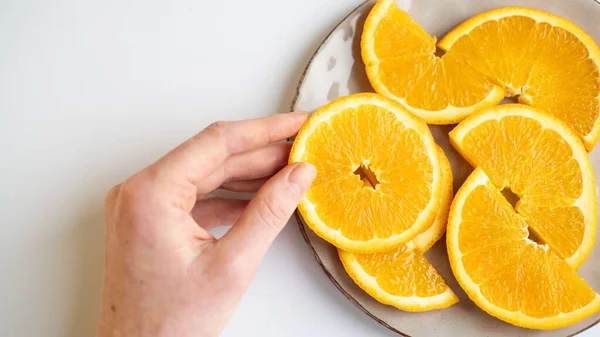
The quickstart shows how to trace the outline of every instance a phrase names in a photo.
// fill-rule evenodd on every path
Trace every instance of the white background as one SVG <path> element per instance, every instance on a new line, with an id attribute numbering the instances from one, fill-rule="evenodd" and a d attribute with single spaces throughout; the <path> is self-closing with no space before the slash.
<path id="1" fill-rule="evenodd" d="M 316 48 L 338 21 L 362 1 L 303 0 L 221 1 L 74 0 L 70 1 L 0 0 L 0 337 L 66 337 L 94 336 L 97 320 L 103 256 L 102 200 L 107 190 L 213 121 L 248 118 L 288 111 L 301 72 Z M 292 220 L 272 248 L 223 336 L 395 336 L 349 303 L 323 275 Z M 582 336 L 600 334 L 599 328 Z"/>

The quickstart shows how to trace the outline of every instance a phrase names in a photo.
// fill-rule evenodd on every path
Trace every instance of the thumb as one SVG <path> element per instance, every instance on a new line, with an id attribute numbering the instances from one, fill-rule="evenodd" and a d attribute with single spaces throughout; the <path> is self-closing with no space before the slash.
<path id="1" fill-rule="evenodd" d="M 235 251 L 238 261 L 254 266 L 258 266 L 274 239 L 284 227 L 316 176 L 316 169 L 312 165 L 305 163 L 294 163 L 281 170 L 264 184 L 258 191 L 234 225 L 220 241 L 223 246 Z"/>

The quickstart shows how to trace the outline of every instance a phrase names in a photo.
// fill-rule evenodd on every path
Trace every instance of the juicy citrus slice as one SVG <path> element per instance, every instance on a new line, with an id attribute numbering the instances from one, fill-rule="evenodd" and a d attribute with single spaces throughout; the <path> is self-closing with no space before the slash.
<path id="1" fill-rule="evenodd" d="M 450 134 L 450 141 L 463 157 L 475 167 L 480 167 L 499 190 L 508 189 L 519 198 L 514 208 L 524 219 L 536 235 L 571 266 L 576 269 L 590 253 L 595 240 L 597 228 L 597 202 L 595 178 L 589 158 L 582 144 L 572 130 L 558 119 L 531 106 L 516 104 L 495 106 L 472 116 L 460 123 Z"/>
<path id="2" fill-rule="evenodd" d="M 401 310 L 415 312 L 446 308 L 458 302 L 458 298 L 447 285 L 434 268 L 418 250 L 411 249 L 406 245 L 384 253 L 364 254 L 355 254 L 338 250 L 340 258 L 345 269 L 352 279 L 367 293 L 381 303 L 393 306 Z"/>
<path id="3" fill-rule="evenodd" d="M 368 77 L 375 91 L 401 103 L 412 112 L 432 124 L 450 124 L 458 122 L 474 111 L 480 108 L 495 105 L 505 96 L 504 90 L 468 65 L 459 58 L 449 54 L 440 58 L 435 55 L 436 38 L 430 36 L 405 12 L 399 9 L 393 0 L 380 0 L 371 11 L 365 22 L 361 43 L 361 51 Z"/>
<path id="4" fill-rule="evenodd" d="M 371 296 L 380 302 L 407 311 L 424 311 L 449 307 L 458 302 L 458 298 L 446 284 L 442 278 L 422 254 L 441 238 L 446 229 L 447 218 L 453 194 L 452 183 L 452 174 L 449 162 L 442 150 L 438 147 L 442 178 L 442 202 L 431 227 L 406 244 L 387 252 L 368 254 L 356 254 L 337 250 L 344 267 L 355 283 Z"/>
<path id="5" fill-rule="evenodd" d="M 418 235 L 411 241 L 419 252 L 424 252 L 430 249 L 443 235 L 446 230 L 448 215 L 453 196 L 453 177 L 450 164 L 443 150 L 438 147 L 439 160 L 442 174 L 442 184 L 441 203 L 438 211 L 431 226 L 427 229 Z"/>
<path id="6" fill-rule="evenodd" d="M 450 262 L 453 272 L 459 283 L 471 299 L 481 308 L 497 318 L 518 326 L 535 329 L 552 329 L 567 326 L 583 319 L 600 310 L 600 296 L 563 260 L 547 244 L 538 244 L 528 238 L 528 223 L 526 218 L 513 210 L 512 206 L 485 174 L 482 168 L 477 168 L 458 191 L 451 207 L 447 232 L 447 245 Z M 502 123 L 502 115 L 496 115 Z"/>
<path id="7" fill-rule="evenodd" d="M 482 13 L 471 18 L 455 28 L 439 41 L 438 47 L 443 50 L 466 63 L 487 79 L 479 84 L 486 87 L 489 79 L 502 88 L 510 96 L 518 95 L 519 102 L 539 107 L 562 120 L 574 129 L 583 140 L 588 150 L 592 149 L 600 136 L 600 50 L 591 37 L 569 20 L 540 10 L 520 7 L 505 7 Z"/>
<path id="8" fill-rule="evenodd" d="M 316 111 L 298 133 L 290 154 L 290 162 L 309 162 L 317 168 L 317 177 L 299 205 L 299 210 L 309 227 L 319 236 L 341 249 L 352 252 L 365 253 L 389 250 L 411 240 L 431 224 L 439 208 L 442 184 L 441 171 L 436 145 L 426 124 L 411 114 L 397 102 L 375 94 L 357 94 L 337 99 Z"/>

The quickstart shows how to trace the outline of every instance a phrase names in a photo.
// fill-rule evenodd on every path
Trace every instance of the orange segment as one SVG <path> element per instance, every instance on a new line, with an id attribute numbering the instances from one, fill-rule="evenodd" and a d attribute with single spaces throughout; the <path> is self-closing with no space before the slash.
<path id="1" fill-rule="evenodd" d="M 362 40 L 361 45 L 365 59 L 374 63 L 380 60 L 402 57 L 406 55 L 434 53 L 436 40 L 430 36 L 405 12 L 401 10 L 394 4 L 390 1 L 386 2 L 382 1 L 372 9 L 370 16 L 377 19 L 366 20 L 364 30 L 368 30 L 375 38 Z M 371 62 L 365 61 L 368 66 Z"/>
<path id="2" fill-rule="evenodd" d="M 531 96 L 523 95 L 518 98 L 521 103 L 532 105 L 550 113 L 562 120 L 570 126 L 579 134 L 589 134 L 593 131 L 594 126 L 598 119 L 598 111 L 600 111 L 600 101 L 597 97 L 574 96 L 565 95 L 555 96 Z M 593 113 L 585 114 L 572 113 L 578 111 L 589 111 Z"/>
<path id="3" fill-rule="evenodd" d="M 482 187 L 474 189 L 468 197 L 469 209 L 462 217 L 464 231 L 459 234 L 459 247 L 461 251 L 466 254 L 479 249 L 487 249 L 507 241 L 518 241 L 528 236 L 527 230 L 523 228 L 523 219 L 513 212 L 511 206 L 503 199 L 498 199 L 488 190 Z"/>
<path id="4" fill-rule="evenodd" d="M 448 107 L 448 97 L 445 72 L 442 60 L 434 57 L 431 62 L 430 66 L 426 69 L 422 75 L 412 88 L 409 93 L 406 99 L 406 104 L 411 107 L 422 110 L 433 110 L 435 111 L 442 110 Z"/>
<path id="5" fill-rule="evenodd" d="M 563 259 L 567 259 L 575 254 L 584 240 L 585 234 L 585 227 L 580 225 L 572 225 L 585 223 L 585 218 L 580 208 L 573 206 L 545 207 L 532 206 L 528 208 L 524 207 L 517 208 L 520 214 L 524 216 L 526 221 L 537 236 L 541 238 Z"/>
<path id="6" fill-rule="evenodd" d="M 430 53 L 434 50 L 435 40 L 431 37 L 415 23 L 411 25 L 404 25 L 400 22 L 410 22 L 413 20 L 404 11 L 390 9 L 390 16 L 381 21 L 375 32 L 376 38 L 374 47 L 376 56 L 380 59 L 384 59 L 401 56 L 407 54 L 415 54 Z M 388 34 L 391 33 L 392 38 L 388 39 L 376 37 Z"/>
<path id="7" fill-rule="evenodd" d="M 535 47 L 535 38 L 540 38 L 532 32 L 536 24 L 534 19 L 524 16 L 510 16 L 494 20 L 486 21 L 478 25 L 457 40 L 447 51 L 449 55 L 454 55 L 464 61 L 476 70 L 507 90 L 509 96 L 517 95 L 520 89 L 526 85 L 532 61 L 531 53 L 532 43 Z M 440 47 L 444 46 L 445 39 L 440 42 Z"/>
<path id="8" fill-rule="evenodd" d="M 512 104 L 490 108 L 470 117 L 457 126 L 450 134 L 451 142 L 461 155 L 475 167 L 481 168 L 499 190 L 509 189 L 520 198 L 514 207 L 546 244 L 576 269 L 581 264 L 590 252 L 595 240 L 597 225 L 597 200 L 595 189 L 595 180 L 590 161 L 581 143 L 573 131 L 557 119 L 535 108 L 524 105 Z"/>
<path id="9" fill-rule="evenodd" d="M 481 73 L 469 66 L 464 66 L 467 64 L 456 54 L 451 54 L 447 54 L 442 57 L 446 76 L 446 81 L 448 96 L 448 104 L 453 107 L 464 108 L 479 106 L 482 97 L 486 97 L 491 93 L 497 93 L 497 97 L 504 97 L 504 92 Z"/>
<path id="10" fill-rule="evenodd" d="M 388 250 L 408 242 L 431 225 L 440 205 L 440 198 L 442 191 L 442 179 L 437 147 L 426 124 L 412 115 L 396 102 L 375 94 L 357 94 L 338 99 L 316 111 L 300 131 L 294 143 L 290 156 L 290 162 L 307 162 L 316 166 L 318 172 L 315 182 L 299 205 L 299 209 L 307 224 L 321 237 L 343 250 L 362 253 Z"/>
<path id="11" fill-rule="evenodd" d="M 373 86 L 385 86 L 390 93 L 397 97 L 408 97 L 411 91 L 415 88 L 417 84 L 424 76 L 426 72 L 430 72 L 430 69 L 435 60 L 434 54 L 416 54 L 397 58 L 387 59 L 373 65 L 367 66 L 371 72 L 378 73 L 372 80 Z"/>
<path id="12" fill-rule="evenodd" d="M 597 63 L 591 58 L 587 46 L 576 36 L 565 28 L 557 27 L 544 27 L 546 34 L 545 39 L 563 48 L 552 48 L 548 46 L 540 46 L 531 52 L 537 52 L 537 57 L 530 70 L 530 76 L 525 93 L 534 96 L 556 96 L 560 95 L 594 97 L 598 97 L 600 90 L 600 84 Z"/>
<path id="13" fill-rule="evenodd" d="M 555 329 L 575 323 L 591 315 L 600 310 L 600 296 L 581 279 L 569 265 L 563 260 L 547 244 L 539 244 L 528 238 L 528 230 L 534 225 L 513 210 L 510 204 L 485 174 L 481 168 L 477 168 L 459 190 L 452 204 L 448 223 L 447 244 L 450 261 L 453 272 L 461 286 L 478 306 L 495 317 L 518 326 L 534 329 Z"/>

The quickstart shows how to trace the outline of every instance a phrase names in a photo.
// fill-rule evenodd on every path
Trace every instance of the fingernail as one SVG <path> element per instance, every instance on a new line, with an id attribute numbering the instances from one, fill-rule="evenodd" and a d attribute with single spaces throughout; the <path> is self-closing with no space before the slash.
<path id="1" fill-rule="evenodd" d="M 305 119 L 309 117 L 309 113 L 307 112 L 293 112 L 292 114 L 299 118 L 303 118 Z"/>
<path id="2" fill-rule="evenodd" d="M 287 179 L 290 184 L 298 187 L 303 195 L 306 191 L 311 185 L 316 176 L 317 172 L 316 168 L 312 165 L 307 163 L 298 163 L 289 174 Z"/>

